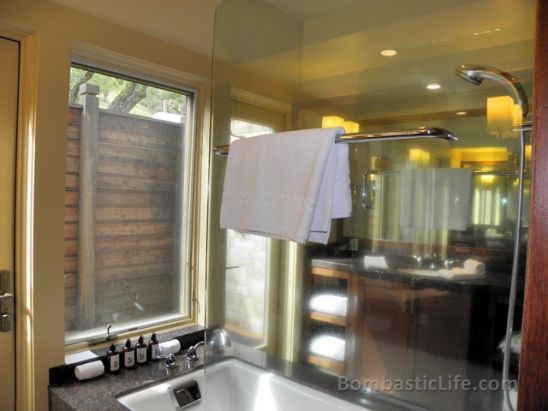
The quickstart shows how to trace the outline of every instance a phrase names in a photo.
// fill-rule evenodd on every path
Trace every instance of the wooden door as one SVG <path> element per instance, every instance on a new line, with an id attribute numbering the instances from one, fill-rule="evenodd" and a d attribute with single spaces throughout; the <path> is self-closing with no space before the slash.
<path id="1" fill-rule="evenodd" d="M 0 185 L 0 312 L 1 319 L 0 338 L 0 411 L 11 411 L 15 409 L 15 370 L 14 293 L 15 225 L 15 169 L 16 147 L 19 60 L 19 43 L 11 40 L 0 37 Z"/>
<path id="2" fill-rule="evenodd" d="M 534 86 L 533 141 L 531 206 L 530 211 L 527 272 L 526 276 L 522 350 L 520 364 L 518 410 L 523 411 L 544 410 L 548 409 L 548 234 L 548 66 L 548 0 L 539 0 L 537 4 L 536 53 Z"/>

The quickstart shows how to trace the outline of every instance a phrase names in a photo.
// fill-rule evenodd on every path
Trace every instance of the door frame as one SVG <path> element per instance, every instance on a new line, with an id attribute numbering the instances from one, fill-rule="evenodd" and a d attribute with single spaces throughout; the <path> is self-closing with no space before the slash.
<path id="1" fill-rule="evenodd" d="M 523 331 L 519 378 L 518 411 L 524 411 L 545 409 L 548 404 L 548 346 L 548 253 L 545 248 L 548 243 L 548 160 L 548 89 L 548 23 L 548 0 L 537 0 L 536 45 L 534 89 L 535 103 L 533 117 L 533 132 L 532 179 L 527 268 L 525 287 Z"/>
<path id="2" fill-rule="evenodd" d="M 537 0 L 537 11 L 535 79 L 535 100 L 532 165 L 533 169 L 527 274 L 525 288 L 524 324 L 519 383 L 520 399 L 517 406 L 520 411 L 535 410 L 548 403 L 548 333 L 548 254 L 542 247 L 548 243 L 548 159 L 548 25 L 542 23 L 548 21 L 548 0 Z M 0 24 L 0 35 L 21 42 L 19 106 L 17 141 L 17 160 L 16 223 L 16 257 L 15 272 L 19 274 L 16 283 L 16 291 L 20 298 L 16 307 L 16 410 L 34 410 L 34 376 L 32 323 L 27 321 L 33 315 L 32 276 L 32 223 L 33 211 L 34 143 L 36 126 L 37 68 L 38 35 L 2 20 Z"/>
<path id="3" fill-rule="evenodd" d="M 17 26 L 2 20 L 0 24 L 0 36 L 19 42 L 20 48 L 19 71 L 18 111 L 16 142 L 16 181 L 15 204 L 15 267 L 14 271 L 15 311 L 15 389 L 15 402 L 17 411 L 35 410 L 34 400 L 34 362 L 33 358 L 34 340 L 32 323 L 33 313 L 33 233 L 34 152 L 36 123 L 37 81 L 38 69 L 38 34 L 30 31 L 26 31 Z"/>

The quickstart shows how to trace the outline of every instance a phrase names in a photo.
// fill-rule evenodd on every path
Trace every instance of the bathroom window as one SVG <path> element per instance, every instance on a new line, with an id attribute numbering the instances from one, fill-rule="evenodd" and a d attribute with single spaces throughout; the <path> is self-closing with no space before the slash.
<path id="1" fill-rule="evenodd" d="M 226 270 L 225 311 L 225 327 L 247 340 L 259 345 L 266 343 L 266 333 L 268 321 L 266 316 L 268 304 L 268 284 L 270 276 L 271 241 L 266 237 L 243 233 L 228 229 L 227 236 Z M 273 129 L 267 126 L 239 119 L 233 118 L 231 122 L 231 142 L 240 139 L 253 137 L 258 135 L 273 133 Z"/>
<path id="2" fill-rule="evenodd" d="M 176 322 L 184 323 L 192 317 L 189 265 L 191 221 L 190 190 L 193 92 L 165 86 L 84 66 L 72 65 L 70 73 L 69 107 L 66 154 L 65 247 L 65 343 L 74 343 L 103 337 L 109 325 L 113 334 Z"/>

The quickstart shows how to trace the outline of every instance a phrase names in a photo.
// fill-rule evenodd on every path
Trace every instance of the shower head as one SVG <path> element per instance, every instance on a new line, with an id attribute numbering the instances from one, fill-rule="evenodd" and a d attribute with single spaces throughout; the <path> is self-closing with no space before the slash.
<path id="1" fill-rule="evenodd" d="M 465 64 L 457 67 L 455 71 L 456 75 L 469 82 L 475 85 L 479 85 L 486 79 L 494 80 L 504 85 L 509 90 L 516 102 L 521 108 L 524 119 L 528 113 L 528 99 L 525 90 L 521 84 L 513 75 L 493 67 L 469 64 Z"/>

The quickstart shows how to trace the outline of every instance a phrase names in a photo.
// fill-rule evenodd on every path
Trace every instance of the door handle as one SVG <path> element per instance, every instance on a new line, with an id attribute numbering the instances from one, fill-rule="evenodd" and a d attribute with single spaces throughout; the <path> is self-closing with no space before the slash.
<path id="1" fill-rule="evenodd" d="M 1 270 L 0 273 L 0 332 L 8 332 L 12 331 L 13 327 L 14 307 L 14 297 L 12 293 L 12 286 L 11 275 L 10 271 L 6 270 Z"/>
<path id="2" fill-rule="evenodd" d="M 6 293 L 0 296 L 0 332 L 9 332 L 12 330 L 13 326 L 14 298 L 13 295 L 9 293 Z"/>

